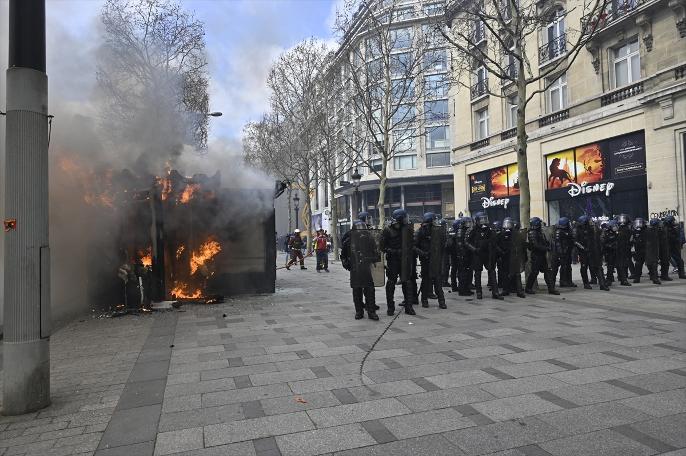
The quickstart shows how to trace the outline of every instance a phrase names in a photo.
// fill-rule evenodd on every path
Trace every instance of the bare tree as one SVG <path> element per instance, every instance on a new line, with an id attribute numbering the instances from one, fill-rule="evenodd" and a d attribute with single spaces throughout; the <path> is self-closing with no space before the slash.
<path id="1" fill-rule="evenodd" d="M 281 132 L 287 132 L 290 138 L 292 159 L 289 164 L 303 189 L 306 197 L 304 203 L 304 224 L 308 231 L 308 250 L 311 250 L 312 241 L 311 230 L 312 209 L 311 204 L 311 192 L 313 187 L 314 173 L 317 167 L 316 151 L 319 146 L 319 138 L 317 120 L 319 115 L 318 110 L 325 88 L 320 82 L 328 53 L 325 44 L 314 39 L 308 39 L 282 54 L 272 67 L 268 77 L 267 84 L 271 91 L 271 109 Z"/>
<path id="2" fill-rule="evenodd" d="M 597 19 L 606 8 L 609 0 L 582 0 L 568 5 L 577 5 L 564 10 L 558 2 L 522 0 L 453 0 L 447 6 L 444 25 L 440 30 L 449 43 L 454 47 L 453 74 L 457 84 L 468 89 L 471 96 L 489 95 L 502 98 L 508 97 L 516 108 L 516 147 L 520 194 L 520 219 L 523 226 L 528 227 L 530 216 L 530 190 L 527 157 L 526 107 L 536 95 L 544 92 L 561 77 L 576 60 L 579 54 L 591 41 L 600 25 Z M 570 17 L 581 17 L 580 25 L 575 28 Z M 495 77 L 501 84 L 489 85 L 489 75 Z M 538 47 L 540 33 L 543 37 L 543 46 Z"/>
<path id="3" fill-rule="evenodd" d="M 97 79 L 106 99 L 107 108 L 106 117 L 108 128 L 121 130 L 127 134 L 138 131 L 141 125 L 154 123 L 151 134 L 178 136 L 178 130 L 190 129 L 188 134 L 199 148 L 206 148 L 208 129 L 208 82 L 203 23 L 181 8 L 180 4 L 172 0 L 106 0 L 102 9 L 101 19 L 104 27 L 105 42 L 98 57 Z"/>
<path id="4" fill-rule="evenodd" d="M 446 53 L 436 41 L 443 38 L 430 26 L 418 27 L 418 23 L 407 20 L 424 13 L 415 9 L 415 4 L 399 0 L 368 1 L 348 0 L 338 12 L 336 28 L 342 38 L 336 64 L 343 77 L 342 92 L 350 107 L 347 117 L 343 139 L 345 146 L 344 151 L 357 163 L 364 163 L 379 179 L 379 221 L 382 226 L 385 221 L 385 195 L 388 165 L 399 154 L 417 149 L 417 139 L 427 133 L 427 121 L 434 117 L 448 114 L 443 112 L 436 112 L 429 101 L 433 92 L 446 90 L 449 80 L 440 73 L 448 68 Z M 439 72 L 429 75 L 437 67 Z"/>

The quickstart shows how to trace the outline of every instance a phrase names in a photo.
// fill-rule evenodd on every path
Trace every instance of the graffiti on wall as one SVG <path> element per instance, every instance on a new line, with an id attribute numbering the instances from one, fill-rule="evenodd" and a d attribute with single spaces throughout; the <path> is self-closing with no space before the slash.
<path id="1" fill-rule="evenodd" d="M 678 210 L 676 209 L 672 209 L 666 208 L 662 211 L 656 212 L 651 212 L 650 214 L 650 218 L 656 218 L 661 219 L 668 216 L 678 217 Z"/>

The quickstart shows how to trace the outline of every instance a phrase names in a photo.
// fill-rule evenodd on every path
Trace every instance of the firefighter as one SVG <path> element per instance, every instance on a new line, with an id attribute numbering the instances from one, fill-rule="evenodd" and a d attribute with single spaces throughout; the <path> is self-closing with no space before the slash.
<path id="1" fill-rule="evenodd" d="M 289 241 L 289 245 L 291 256 L 291 260 L 286 264 L 286 269 L 290 271 L 290 266 L 295 264 L 299 259 L 300 265 L 300 269 L 304 270 L 307 269 L 304 265 L 304 257 L 302 251 L 303 245 L 304 247 L 304 242 L 301 236 L 301 233 L 299 229 L 295 229 L 294 232 Z"/>

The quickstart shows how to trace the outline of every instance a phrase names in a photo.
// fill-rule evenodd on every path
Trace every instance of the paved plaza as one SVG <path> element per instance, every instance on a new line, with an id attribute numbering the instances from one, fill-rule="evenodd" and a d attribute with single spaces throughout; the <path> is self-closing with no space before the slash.
<path id="1" fill-rule="evenodd" d="M 109 319 L 79 319 L 56 333 L 52 339 L 52 405 L 38 413 L 17 417 L 0 417 L 0 455 L 197 455 L 368 455 L 449 456 L 490 454 L 499 456 L 646 455 L 686 455 L 686 280 L 669 282 L 660 287 L 647 283 L 614 289 L 610 292 L 563 289 L 560 297 L 542 293 L 523 299 L 509 297 L 504 301 L 468 299 L 446 292 L 448 310 L 439 310 L 434 300 L 429 309 L 418 308 L 416 317 L 400 315 L 369 354 L 361 372 L 360 363 L 392 319 L 385 315 L 384 289 L 376 289 L 381 321 L 355 320 L 346 270 L 333 263 L 330 274 L 316 272 L 311 259 L 308 270 L 279 270 L 276 295 L 237 298 L 218 305 L 184 306 L 178 311 Z"/>

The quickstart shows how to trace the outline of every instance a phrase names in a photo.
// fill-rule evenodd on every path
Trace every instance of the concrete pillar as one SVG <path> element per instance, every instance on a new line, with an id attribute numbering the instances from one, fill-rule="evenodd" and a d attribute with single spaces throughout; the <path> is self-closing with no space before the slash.
<path id="1" fill-rule="evenodd" d="M 50 324 L 50 261 L 48 239 L 48 129 L 47 76 L 45 72 L 45 0 L 10 0 L 9 19 L 9 67 L 7 71 L 6 161 L 4 232 L 5 240 L 4 275 L 5 282 L 4 328 L 4 357 L 3 414 L 14 415 L 28 413 L 50 405 L 50 365 L 49 346 Z"/>

